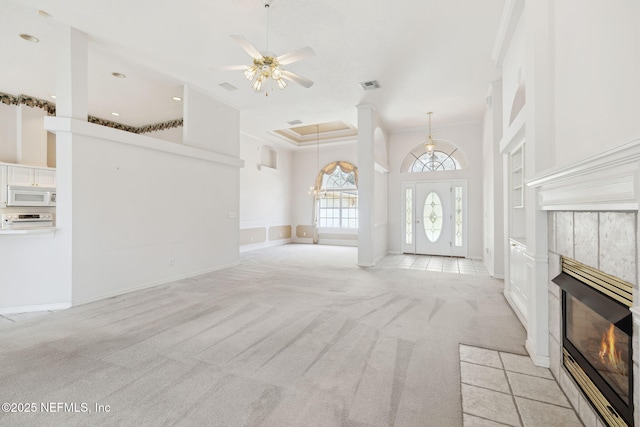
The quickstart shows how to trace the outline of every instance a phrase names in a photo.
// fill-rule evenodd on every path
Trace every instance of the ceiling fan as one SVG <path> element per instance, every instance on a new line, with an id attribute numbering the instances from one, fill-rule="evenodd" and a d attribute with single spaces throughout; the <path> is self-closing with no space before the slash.
<path id="1" fill-rule="evenodd" d="M 262 53 L 255 48 L 243 35 L 234 35 L 230 36 L 253 58 L 253 64 L 249 65 L 224 66 L 220 69 L 233 70 L 244 70 L 245 78 L 252 82 L 252 87 L 256 92 L 260 92 L 264 89 L 267 96 L 268 96 L 269 85 L 277 85 L 278 89 L 283 89 L 288 85 L 286 80 L 294 82 L 308 88 L 313 85 L 313 81 L 283 68 L 285 66 L 301 60 L 308 57 L 314 56 L 315 52 L 309 46 L 279 56 L 269 51 L 268 40 L 268 10 L 273 0 L 265 0 L 264 4 L 267 11 L 267 50 Z"/>

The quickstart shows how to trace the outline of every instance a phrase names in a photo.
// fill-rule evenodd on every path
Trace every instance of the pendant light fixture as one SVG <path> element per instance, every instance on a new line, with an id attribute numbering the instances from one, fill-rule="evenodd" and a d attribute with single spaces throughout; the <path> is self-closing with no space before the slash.
<path id="1" fill-rule="evenodd" d="M 325 198 L 326 194 L 326 190 L 321 188 L 321 181 L 319 186 L 316 178 L 316 185 L 310 187 L 309 191 L 309 195 L 312 195 L 316 199 Z M 320 170 L 319 166 L 320 162 L 319 157 L 319 126 L 320 125 L 316 124 L 316 170 L 320 175 Z"/>
<path id="2" fill-rule="evenodd" d="M 425 143 L 423 144 L 426 150 L 426 151 L 429 155 L 433 155 L 436 145 L 436 143 L 432 136 L 431 127 L 431 118 L 432 112 L 428 112 L 427 115 L 428 115 L 429 123 L 429 131 L 427 139 Z"/>

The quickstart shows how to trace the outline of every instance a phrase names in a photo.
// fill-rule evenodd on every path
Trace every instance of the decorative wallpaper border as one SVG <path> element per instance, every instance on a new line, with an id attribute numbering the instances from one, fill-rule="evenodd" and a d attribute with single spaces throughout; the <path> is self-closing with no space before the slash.
<path id="1" fill-rule="evenodd" d="M 48 115 L 55 115 L 55 105 L 54 103 L 37 98 L 26 95 L 22 95 L 15 96 L 8 94 L 0 92 L 0 102 L 9 105 L 19 105 L 23 104 L 33 108 L 40 108 L 46 111 Z"/>
<path id="2" fill-rule="evenodd" d="M 183 126 L 183 119 L 181 118 L 164 122 L 135 127 L 100 118 L 93 116 L 88 116 L 88 122 L 137 134 L 143 134 L 158 131 L 181 127 Z M 40 108 L 47 112 L 48 116 L 55 116 L 56 108 L 55 104 L 48 101 L 22 94 L 16 96 L 9 94 L 0 92 L 0 103 L 8 105 L 26 105 L 33 108 Z"/>

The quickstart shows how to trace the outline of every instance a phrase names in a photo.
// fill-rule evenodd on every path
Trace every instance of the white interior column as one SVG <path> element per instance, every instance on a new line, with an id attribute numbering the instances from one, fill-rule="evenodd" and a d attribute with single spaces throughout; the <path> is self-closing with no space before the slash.
<path id="1" fill-rule="evenodd" d="M 553 117 L 554 113 L 553 62 L 553 6 L 550 0 L 525 2 L 525 12 L 527 33 L 525 66 L 527 98 L 526 113 L 525 180 L 553 164 Z M 528 320 L 526 348 L 536 365 L 549 367 L 548 282 L 548 259 L 547 214 L 539 208 L 538 197 L 538 188 L 527 187 L 525 191 L 526 221 L 526 249 L 525 253 L 529 291 Z"/>
<path id="2" fill-rule="evenodd" d="M 56 117 L 67 117 L 86 121 L 88 113 L 88 47 L 87 38 L 85 34 L 73 28 L 61 25 L 56 27 Z"/>
<path id="3" fill-rule="evenodd" d="M 374 114 L 375 110 L 372 105 L 358 105 L 358 210 L 358 266 L 367 267 L 374 265 L 374 176 L 374 137 L 375 123 Z"/>
<path id="4" fill-rule="evenodd" d="M 86 35 L 70 27 L 61 26 L 56 29 L 56 116 L 71 118 L 87 122 L 88 110 L 88 47 Z M 56 214 L 56 239 L 60 239 L 60 249 L 65 255 L 65 263 L 59 267 L 68 278 L 68 285 L 69 299 L 73 304 L 73 241 L 72 237 L 73 225 L 73 145 L 74 135 L 70 132 L 56 132 L 57 199 Z"/>

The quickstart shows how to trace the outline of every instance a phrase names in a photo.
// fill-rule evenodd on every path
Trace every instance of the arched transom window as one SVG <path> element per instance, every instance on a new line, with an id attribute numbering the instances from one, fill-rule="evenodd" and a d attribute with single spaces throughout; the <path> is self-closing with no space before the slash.
<path id="1" fill-rule="evenodd" d="M 316 181 L 317 197 L 317 211 L 318 227 L 323 228 L 331 228 L 354 229 L 358 229 L 358 201 L 357 178 L 357 169 L 353 164 L 341 161 L 331 163 L 321 170 Z"/>
<path id="2" fill-rule="evenodd" d="M 438 141 L 436 148 L 433 152 L 428 153 L 423 144 L 416 145 L 406 156 L 402 164 L 402 171 L 411 173 L 430 172 L 453 171 L 464 169 L 466 168 L 466 160 L 461 151 L 451 144 L 444 141 Z"/>
<path id="3" fill-rule="evenodd" d="M 416 158 L 411 167 L 410 172 L 419 172 L 440 171 L 455 170 L 460 169 L 460 165 L 452 156 L 453 153 L 447 154 L 446 152 L 434 150 L 432 153 L 425 153 Z"/>

